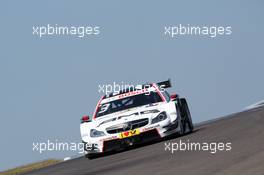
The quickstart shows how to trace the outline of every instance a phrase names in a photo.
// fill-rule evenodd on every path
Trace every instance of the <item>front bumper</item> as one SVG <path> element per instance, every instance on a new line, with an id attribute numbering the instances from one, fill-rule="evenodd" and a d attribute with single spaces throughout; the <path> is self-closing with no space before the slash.
<path id="1" fill-rule="evenodd" d="M 119 150 L 119 149 L 134 145 L 139 144 L 153 140 L 161 138 L 161 137 L 157 129 L 155 128 L 150 130 L 149 130 L 141 133 L 137 135 L 121 139 L 122 138 L 118 138 L 110 140 L 103 141 L 101 145 L 99 144 L 89 144 L 84 142 L 84 146 L 85 154 L 89 154 L 106 152 L 115 150 Z"/>
<path id="2" fill-rule="evenodd" d="M 84 150 L 85 154 L 103 153 L 104 152 L 115 150 L 126 147 L 132 145 L 138 144 L 167 136 L 179 131 L 178 123 L 176 119 L 174 122 L 170 122 L 170 118 L 167 118 L 167 119 L 157 123 L 148 125 L 144 127 L 138 128 L 141 132 L 139 134 L 124 138 L 119 138 L 119 133 L 110 135 L 101 138 L 89 139 L 91 138 L 85 139 L 83 139 L 84 146 Z M 84 142 L 87 140 L 89 142 Z"/>

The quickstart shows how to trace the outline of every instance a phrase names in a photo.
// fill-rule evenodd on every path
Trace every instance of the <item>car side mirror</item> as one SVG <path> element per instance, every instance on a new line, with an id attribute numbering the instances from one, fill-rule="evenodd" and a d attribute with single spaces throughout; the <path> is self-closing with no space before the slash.
<path id="1" fill-rule="evenodd" d="M 87 116 L 89 115 L 84 115 L 81 119 L 81 123 L 88 122 L 92 121 L 91 120 L 91 117 Z"/>
<path id="2" fill-rule="evenodd" d="M 178 94 L 175 93 L 170 95 L 170 99 L 171 101 L 175 101 L 178 97 Z"/>

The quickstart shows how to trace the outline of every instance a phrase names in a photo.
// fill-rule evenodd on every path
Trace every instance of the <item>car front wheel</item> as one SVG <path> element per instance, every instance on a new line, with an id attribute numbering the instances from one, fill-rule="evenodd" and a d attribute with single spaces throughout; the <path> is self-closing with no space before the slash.
<path id="1" fill-rule="evenodd" d="M 184 133 L 183 131 L 184 134 L 189 133 L 191 133 L 193 130 L 193 124 L 190 112 L 188 106 L 187 102 L 185 98 L 181 98 L 180 101 L 182 120 L 183 129 Z"/>

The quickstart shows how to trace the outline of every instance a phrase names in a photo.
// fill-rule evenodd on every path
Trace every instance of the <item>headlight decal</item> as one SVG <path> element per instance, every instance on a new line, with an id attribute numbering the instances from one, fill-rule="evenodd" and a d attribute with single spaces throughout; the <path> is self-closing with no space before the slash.
<path id="1" fill-rule="evenodd" d="M 167 115 L 165 111 L 162 112 L 158 115 L 156 117 L 152 118 L 151 124 L 155 124 L 156 123 L 164 120 L 167 119 Z"/>
<path id="2" fill-rule="evenodd" d="M 102 131 L 99 131 L 95 129 L 91 129 L 90 132 L 90 136 L 93 137 L 100 137 L 105 135 L 106 134 Z"/>

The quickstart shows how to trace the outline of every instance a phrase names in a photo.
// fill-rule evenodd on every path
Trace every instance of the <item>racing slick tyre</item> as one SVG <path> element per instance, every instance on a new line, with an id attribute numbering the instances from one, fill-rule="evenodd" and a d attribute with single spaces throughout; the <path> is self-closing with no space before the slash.
<path id="1" fill-rule="evenodd" d="M 96 154 L 89 153 L 91 154 L 85 154 L 85 157 L 89 159 L 93 159 L 98 157 L 98 155 Z"/>
<path id="2" fill-rule="evenodd" d="M 181 135 L 185 134 L 184 121 L 181 119 L 179 123 L 180 130 L 179 133 Z"/>
<path id="3" fill-rule="evenodd" d="M 177 135 L 183 135 L 185 133 L 184 128 L 184 118 L 183 118 L 184 116 L 182 114 L 182 110 L 180 106 L 180 101 L 178 98 L 178 103 L 176 105 L 177 116 L 179 116 L 178 119 L 176 126 L 178 129 L 179 127 L 179 132 L 178 130 Z"/>
<path id="4" fill-rule="evenodd" d="M 180 100 L 181 106 L 180 104 L 181 111 L 180 109 L 182 116 L 181 115 L 182 119 L 182 123 L 183 131 L 184 134 L 189 133 L 191 133 L 193 130 L 193 125 L 191 116 L 188 106 L 187 102 L 185 98 L 181 98 Z"/>

